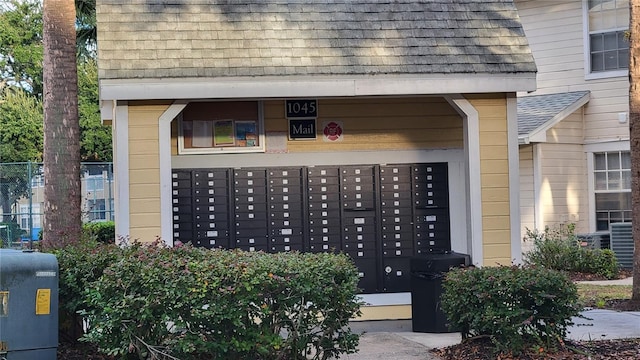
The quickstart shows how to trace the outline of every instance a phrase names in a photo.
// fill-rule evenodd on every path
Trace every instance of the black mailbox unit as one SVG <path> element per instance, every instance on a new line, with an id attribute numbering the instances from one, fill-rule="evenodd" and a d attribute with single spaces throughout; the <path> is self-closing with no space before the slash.
<path id="1" fill-rule="evenodd" d="M 311 166 L 254 168 L 174 169 L 172 186 L 173 196 L 173 233 L 175 241 L 211 248 L 237 248 L 249 251 L 280 252 L 284 251 L 343 252 L 350 255 L 359 270 L 359 287 L 366 293 L 411 291 L 410 261 L 413 256 L 447 251 L 451 249 L 449 212 L 448 163 L 417 163 L 410 164 Z"/>

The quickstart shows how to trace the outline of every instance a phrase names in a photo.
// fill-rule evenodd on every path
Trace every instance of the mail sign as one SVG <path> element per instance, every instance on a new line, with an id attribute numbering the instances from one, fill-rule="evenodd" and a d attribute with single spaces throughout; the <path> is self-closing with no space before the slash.
<path id="1" fill-rule="evenodd" d="M 316 139 L 316 119 L 289 119 L 289 140 L 310 139 Z"/>

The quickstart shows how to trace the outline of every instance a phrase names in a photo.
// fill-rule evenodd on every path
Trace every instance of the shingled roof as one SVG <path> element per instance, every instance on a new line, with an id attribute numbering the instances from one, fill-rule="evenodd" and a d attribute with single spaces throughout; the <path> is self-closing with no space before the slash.
<path id="1" fill-rule="evenodd" d="M 504 74 L 535 73 L 536 67 L 516 9 L 510 0 L 218 0 L 97 0 L 99 75 L 102 79 L 210 78 L 231 77 L 345 75 L 478 74 Z"/>
<path id="2" fill-rule="evenodd" d="M 518 126 L 518 135 L 522 142 L 527 142 L 523 139 L 528 139 L 534 137 L 538 133 L 544 132 L 568 116 L 587 103 L 590 97 L 590 91 L 575 91 L 560 93 L 548 94 L 518 97 L 517 102 Z"/>

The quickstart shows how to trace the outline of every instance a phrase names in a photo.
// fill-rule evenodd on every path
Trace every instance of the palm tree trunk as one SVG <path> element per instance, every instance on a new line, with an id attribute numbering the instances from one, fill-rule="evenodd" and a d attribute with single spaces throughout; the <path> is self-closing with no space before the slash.
<path id="1" fill-rule="evenodd" d="M 57 247 L 79 239 L 81 228 L 81 196 L 80 173 L 79 129 L 77 87 L 75 9 L 74 0 L 44 0 L 43 9 L 44 77 L 44 161 L 45 197 L 43 238 L 45 245 Z"/>
<path id="2" fill-rule="evenodd" d="M 630 113 L 629 119 L 630 133 L 630 144 L 632 176 L 632 229 L 635 247 L 634 256 L 634 268 L 632 294 L 633 300 L 640 300 L 640 0 L 630 0 L 630 52 L 629 79 L 630 85 L 629 89 Z"/>

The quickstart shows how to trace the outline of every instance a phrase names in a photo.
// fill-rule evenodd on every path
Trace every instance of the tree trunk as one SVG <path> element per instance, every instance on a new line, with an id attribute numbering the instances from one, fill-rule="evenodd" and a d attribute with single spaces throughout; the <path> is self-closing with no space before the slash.
<path id="1" fill-rule="evenodd" d="M 44 245 L 56 247 L 78 240 L 81 232 L 81 200 L 79 131 L 77 86 L 75 12 L 74 0 L 44 0 L 43 8 L 44 78 L 44 160 L 45 197 L 43 237 Z"/>
<path id="2" fill-rule="evenodd" d="M 630 0 L 630 25 L 629 30 L 630 50 L 629 81 L 630 85 L 629 90 L 629 104 L 630 114 L 629 118 L 630 134 L 630 143 L 632 179 L 632 230 L 635 247 L 634 256 L 632 298 L 635 300 L 640 300 L 640 20 L 640 0 Z"/>

